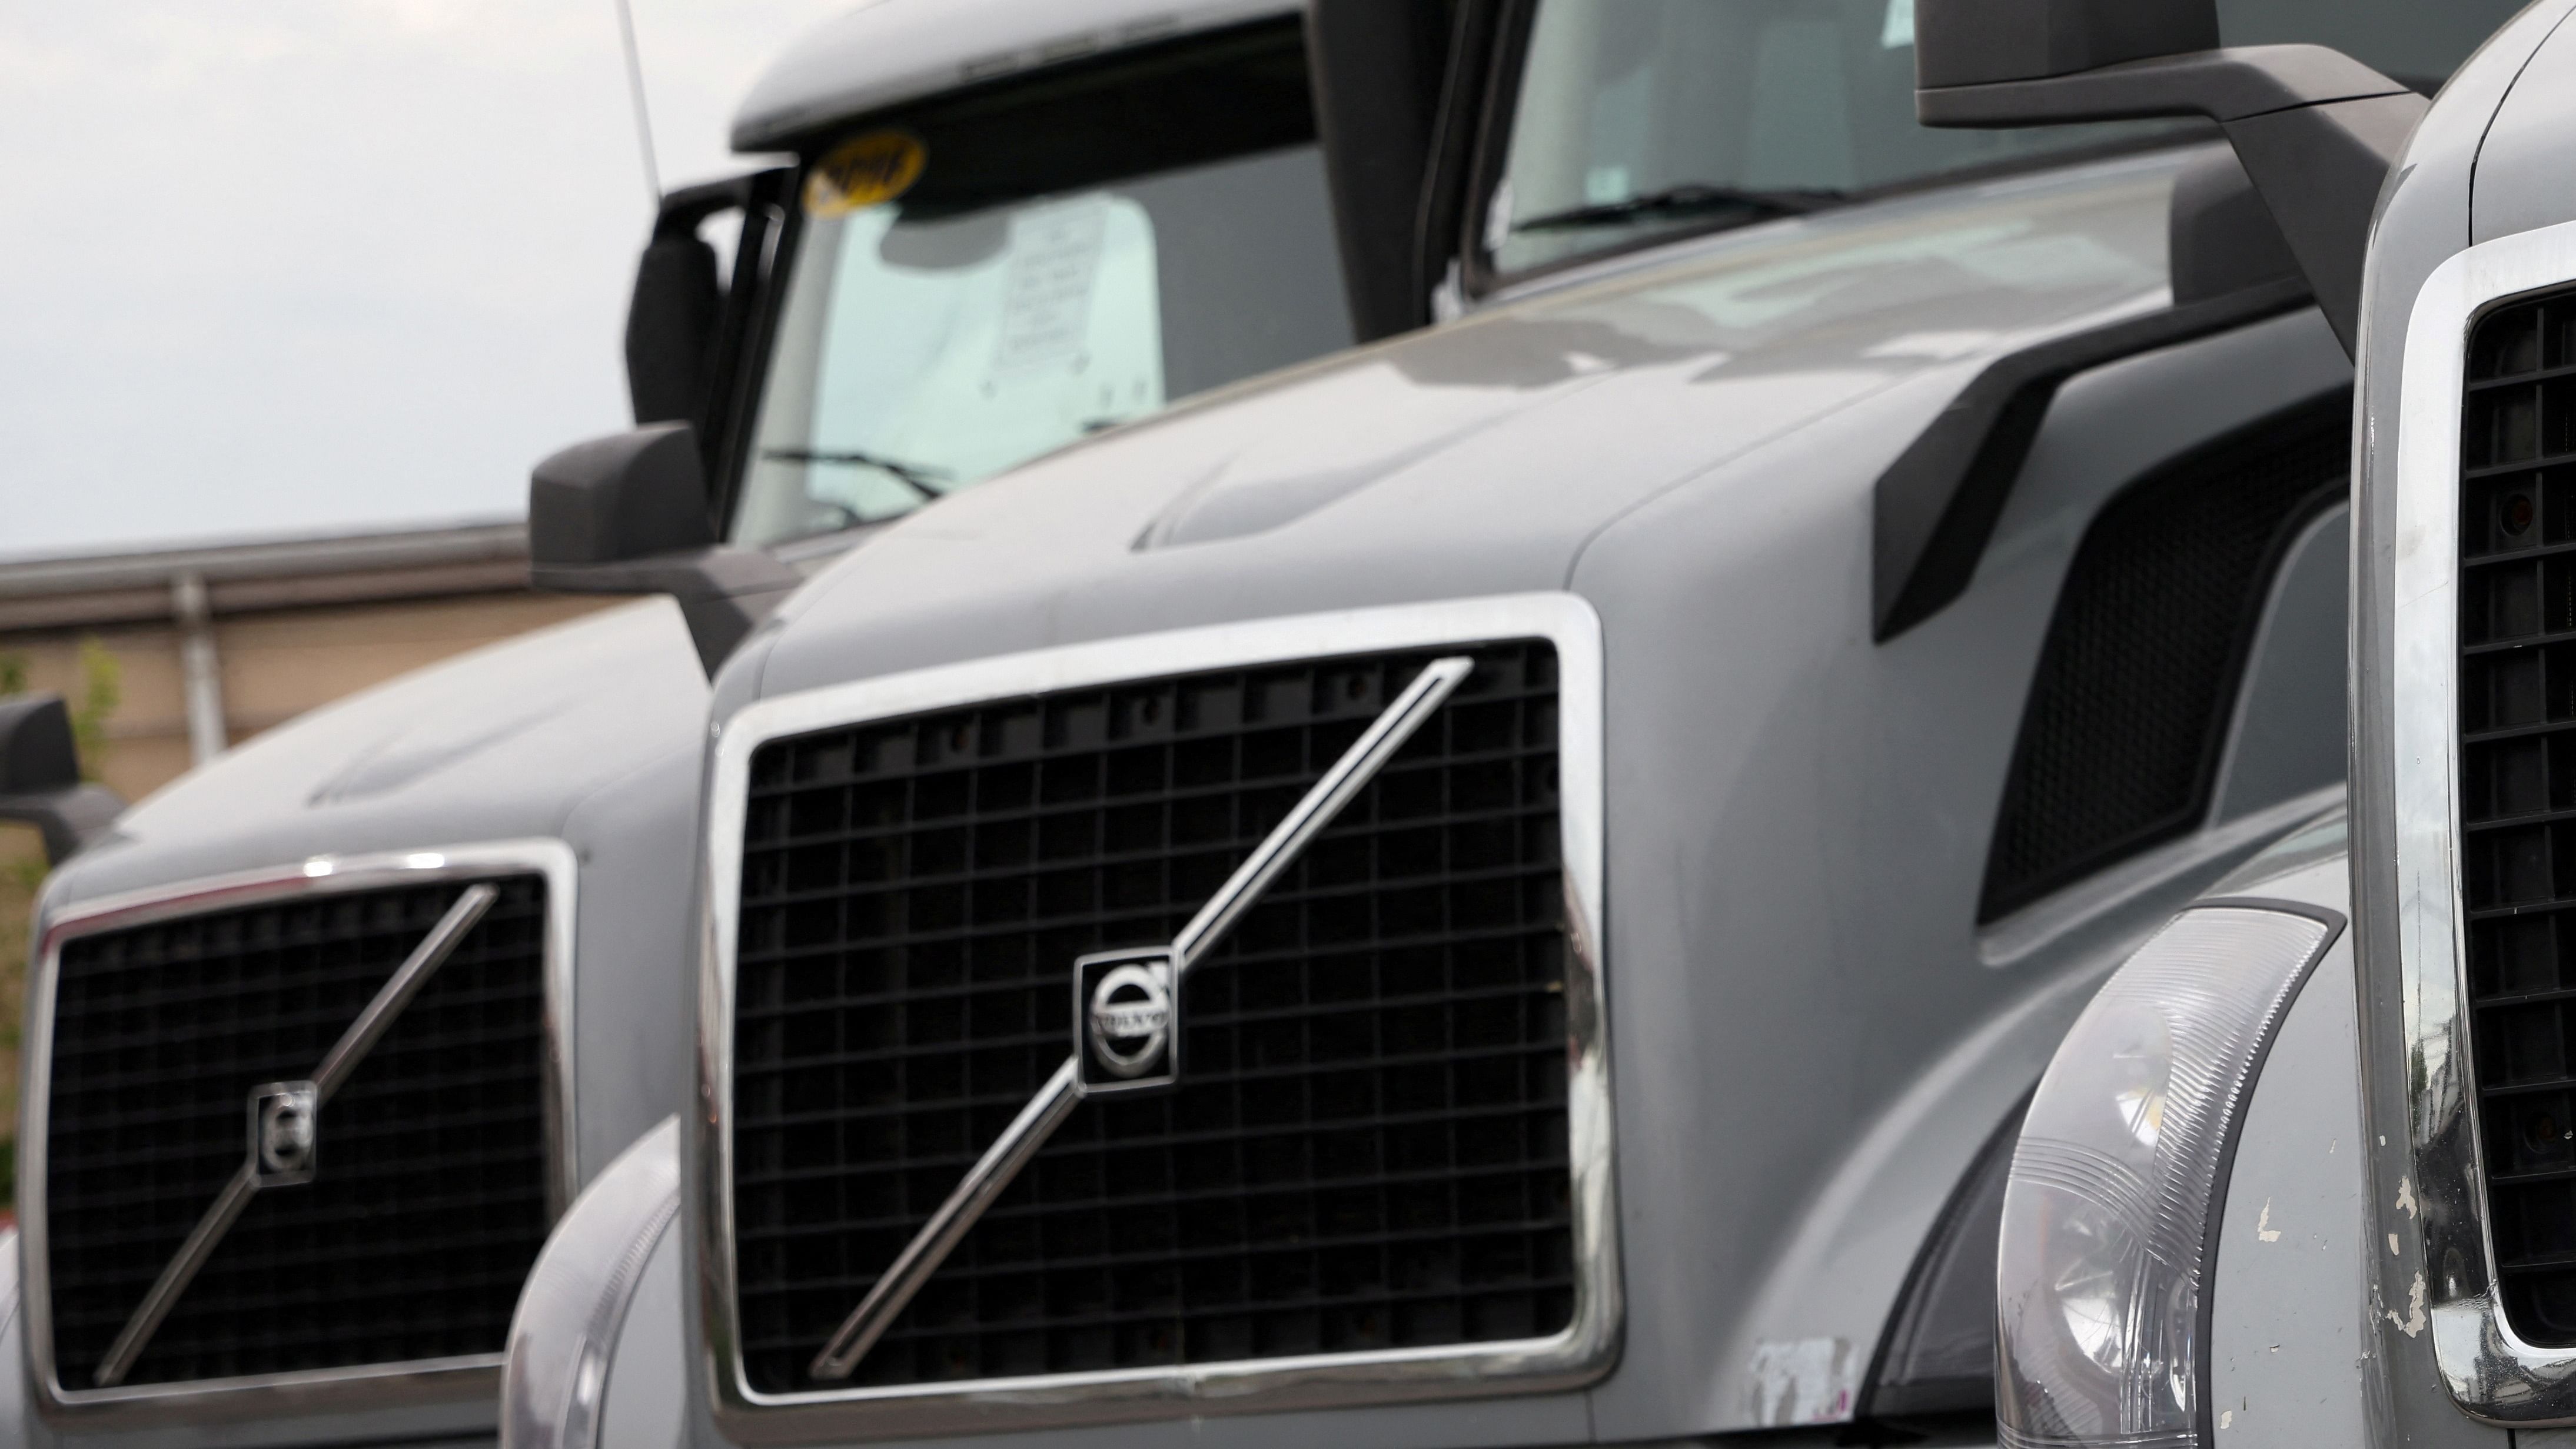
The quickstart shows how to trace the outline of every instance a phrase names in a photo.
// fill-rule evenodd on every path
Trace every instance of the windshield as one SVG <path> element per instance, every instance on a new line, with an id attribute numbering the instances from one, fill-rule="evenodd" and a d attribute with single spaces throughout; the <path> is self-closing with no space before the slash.
<path id="1" fill-rule="evenodd" d="M 802 231 L 773 342 L 731 534 L 755 546 L 888 519 L 1097 430 L 1150 413 L 1179 398 L 1350 344 L 1351 333 L 1296 25 L 1251 30 L 999 95 L 987 93 L 881 120 L 820 149 L 802 192 Z"/>
<path id="2" fill-rule="evenodd" d="M 2199 129 L 2199 123 L 2163 121 L 1985 131 L 1933 130 L 1913 121 L 1914 0 L 1542 0 L 1532 27 L 1501 178 L 1490 200 L 1483 241 L 1495 271 L 1511 274 L 1668 235 L 1797 214 L 1860 195 L 1985 167 Z M 2220 0 L 2223 36 L 2229 45 L 2305 40 L 2342 48 L 2386 72 L 2429 89 L 2520 6 L 2521 0 Z"/>

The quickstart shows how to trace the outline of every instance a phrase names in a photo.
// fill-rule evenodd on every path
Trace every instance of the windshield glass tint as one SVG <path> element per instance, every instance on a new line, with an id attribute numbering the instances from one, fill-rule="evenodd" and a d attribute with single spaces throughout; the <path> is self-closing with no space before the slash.
<path id="1" fill-rule="evenodd" d="M 832 187 L 813 183 L 750 447 L 733 534 L 738 543 L 765 544 L 887 519 L 1061 445 L 1194 393 L 1347 345 L 1352 341 L 1296 28 L 1271 27 L 1015 96 L 986 96 L 862 129 L 859 139 L 897 130 L 913 144 L 877 143 L 863 183 L 899 193 L 873 205 L 834 207 Z"/>
<path id="2" fill-rule="evenodd" d="M 1792 215 L 1845 197 L 1980 168 L 2197 126 L 2169 121 L 1988 131 L 1930 130 L 1913 120 L 1914 0 L 1543 0 L 1532 27 L 1502 179 L 1490 201 L 1484 243 L 1498 272 L 1511 273 L 1668 234 Z M 2437 82 L 2518 7 L 2515 0 L 2220 0 L 2225 38 L 2231 45 L 2305 40 L 2346 48 L 2370 64 L 2415 83 Z"/>

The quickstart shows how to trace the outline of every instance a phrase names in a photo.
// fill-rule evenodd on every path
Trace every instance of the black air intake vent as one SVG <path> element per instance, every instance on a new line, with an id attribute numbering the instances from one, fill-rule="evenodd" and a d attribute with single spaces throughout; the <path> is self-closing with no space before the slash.
<path id="1" fill-rule="evenodd" d="M 547 1233 L 550 1161 L 545 1124 L 544 880 L 499 877 L 499 898 L 321 1111 L 314 1180 L 257 1192 L 123 1381 L 143 1385 L 499 1354 L 522 1281 Z M 260 1084 L 307 1079 L 363 1008 L 464 891 L 463 881 L 296 897 L 69 938 L 62 946 L 51 1039 L 44 1196 L 56 1378 L 66 1391 L 83 1391 L 139 1303 L 248 1154 L 249 1091 Z"/>
<path id="2" fill-rule="evenodd" d="M 1988 922 L 2196 826 L 2208 810 L 2244 665 L 2284 554 L 2301 529 L 2347 493 L 2349 397 L 2340 396 L 2267 421 L 2159 470 L 2122 491 L 2093 521 L 2069 569 L 2037 669 L 1993 839 L 1979 918 Z"/>
<path id="3" fill-rule="evenodd" d="M 1436 652 L 1344 658 L 1074 690 L 773 741 L 752 756 L 736 990 L 733 1152 L 741 1353 L 754 1390 L 794 1392 L 1450 1345 L 1548 1335 L 1568 1326 L 1575 1297 L 1568 1168 L 1566 962 L 1553 648 L 1521 643 L 1466 649 L 1476 667 L 1454 695 L 1183 985 L 1182 1085 L 1162 1095 L 1084 1102 L 842 1385 L 809 1379 L 808 1362 L 967 1169 L 1071 1051 L 1073 961 L 1087 952 L 1164 943 Z"/>
<path id="4" fill-rule="evenodd" d="M 2460 593 L 2460 848 L 2479 1122 L 2502 1304 L 2517 1333 L 2538 1346 L 2576 1346 L 2576 1043 L 2576 825 L 2576 300 L 2562 297 L 2493 312 L 2472 333 L 2463 432 Z"/>

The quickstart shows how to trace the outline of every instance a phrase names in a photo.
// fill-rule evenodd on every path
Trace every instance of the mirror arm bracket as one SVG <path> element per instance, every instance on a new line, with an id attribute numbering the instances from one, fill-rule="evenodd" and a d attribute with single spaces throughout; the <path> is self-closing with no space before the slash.
<path id="1" fill-rule="evenodd" d="M 116 793 L 98 785 L 82 784 L 55 790 L 0 795 L 0 820 L 33 825 L 38 831 L 49 865 L 58 865 L 106 836 L 126 804 Z"/>
<path id="2" fill-rule="evenodd" d="M 2203 116 L 2220 124 L 2298 261 L 2327 319 L 2349 354 L 2355 343 L 2369 225 L 2382 184 L 2429 102 L 2412 90 L 2337 52 L 2310 44 L 2221 49 L 2124 63 L 2047 77 L 1917 89 L 1917 117 L 1927 126 L 1973 128 L 2187 116 Z"/>
<path id="3" fill-rule="evenodd" d="M 603 562 L 534 564 L 530 577 L 534 588 L 559 593 L 630 595 L 668 594 L 678 604 L 703 668 L 710 677 L 741 642 L 804 578 L 797 569 L 760 549 L 719 545 Z"/>

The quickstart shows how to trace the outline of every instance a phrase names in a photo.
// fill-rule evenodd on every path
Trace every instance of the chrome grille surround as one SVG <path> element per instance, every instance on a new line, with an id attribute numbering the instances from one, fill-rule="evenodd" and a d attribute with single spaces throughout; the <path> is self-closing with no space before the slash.
<path id="1" fill-rule="evenodd" d="M 2412 1302 L 2379 1304 L 2402 1331 L 2429 1332 L 2446 1389 L 2463 1411 L 2491 1422 L 2523 1426 L 2576 1422 L 2576 1349 L 2535 1346 L 2516 1333 L 2494 1290 L 2498 1279 L 2478 1110 L 2463 890 L 2460 578 L 2468 341 L 2474 324 L 2499 307 L 2576 283 L 2576 222 L 2500 238 L 2455 254 L 2433 271 L 2413 301 L 2405 343 L 2394 505 L 2391 674 L 2395 858 L 2382 889 L 2394 889 L 2406 1050 L 2422 1067 L 2408 1072 L 2412 1199 L 2380 1211 L 2391 1227 L 2420 1224 L 2423 1273 Z M 2357 876 L 2378 866 L 2358 859 Z"/>
<path id="2" fill-rule="evenodd" d="M 373 891 L 505 875 L 537 875 L 545 881 L 543 1117 L 552 1169 L 546 1187 L 550 1217 L 560 1214 L 576 1192 L 574 1075 L 571 1061 L 577 861 L 571 847 L 556 839 L 520 839 L 377 853 L 317 856 L 289 865 L 204 878 L 62 906 L 39 900 L 27 1014 L 22 1125 L 49 1121 L 55 995 L 62 948 L 76 938 L 214 912 L 315 896 Z M 65 1388 L 55 1369 L 45 1194 L 47 1158 L 45 1133 L 21 1131 L 18 1253 L 29 1372 L 39 1410 L 47 1419 L 89 1431 L 491 1399 L 498 1391 L 502 1353 L 110 1388 Z"/>
<path id="3" fill-rule="evenodd" d="M 1008 1430 L 1568 1389 L 1598 1378 L 1616 1359 L 1622 1330 L 1602 953 L 1602 655 L 1599 620 L 1587 603 L 1568 594 L 1529 594 L 1308 615 L 1129 637 L 938 667 L 755 702 L 724 725 L 713 747 L 707 808 L 699 1046 L 700 1111 L 687 1170 L 697 1225 L 698 1287 L 715 1417 L 730 1440 L 750 1444 Z M 774 738 L 1007 698 L 1213 670 L 1514 639 L 1544 639 L 1556 649 L 1561 838 L 1568 938 L 1566 1091 L 1576 1285 L 1572 1322 L 1546 1338 L 909 1385 L 768 1394 L 751 1385 L 740 1350 L 732 1161 L 734 998 L 747 800 L 754 752 Z"/>

